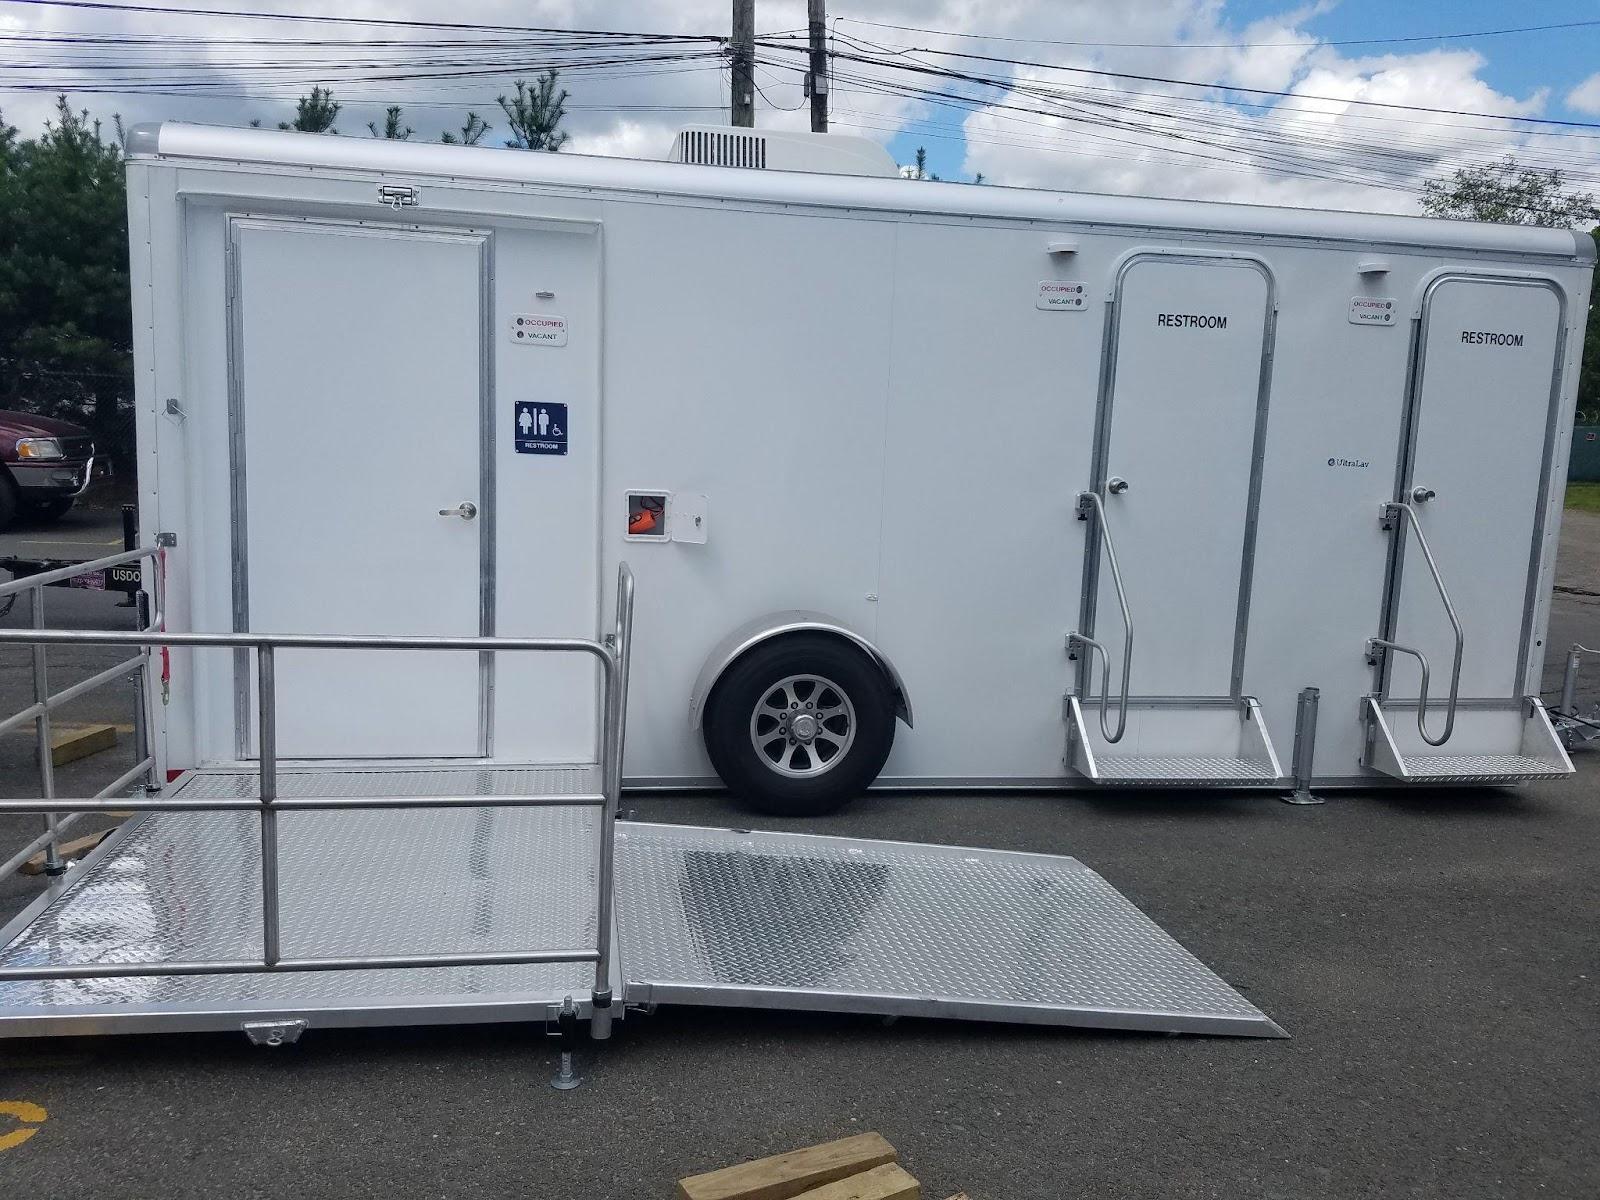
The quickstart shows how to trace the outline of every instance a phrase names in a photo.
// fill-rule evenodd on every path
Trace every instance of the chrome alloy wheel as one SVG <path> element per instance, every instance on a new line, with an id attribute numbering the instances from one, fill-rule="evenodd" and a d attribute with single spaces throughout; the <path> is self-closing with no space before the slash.
<path id="1" fill-rule="evenodd" d="M 823 774 L 845 758 L 855 739 L 857 724 L 855 710 L 847 694 L 837 684 L 819 675 L 803 674 L 783 678 L 768 688 L 750 716 L 750 737 L 757 754 L 773 770 L 788 777 L 813 777 Z"/>

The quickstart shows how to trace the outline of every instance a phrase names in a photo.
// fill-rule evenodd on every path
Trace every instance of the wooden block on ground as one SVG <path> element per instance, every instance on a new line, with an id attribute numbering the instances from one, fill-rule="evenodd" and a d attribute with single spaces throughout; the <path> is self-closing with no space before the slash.
<path id="1" fill-rule="evenodd" d="M 871 1132 L 686 1178 L 679 1180 L 678 1193 L 679 1200 L 789 1200 L 817 1187 L 896 1161 L 896 1151 L 879 1133 Z"/>
<path id="2" fill-rule="evenodd" d="M 111 831 L 107 830 L 94 834 L 62 842 L 58 846 L 58 854 L 62 860 L 74 860 L 87 854 L 97 846 Z M 20 869 L 22 874 L 35 875 L 43 873 L 45 861 L 45 854 L 42 850 L 27 860 Z"/>
<path id="3" fill-rule="evenodd" d="M 888 1163 L 802 1193 L 794 1200 L 920 1200 L 921 1190 L 918 1181 L 896 1163 Z"/>
<path id="4" fill-rule="evenodd" d="M 51 746 L 52 765 L 59 766 L 116 747 L 117 729 L 113 724 L 90 724 L 78 726 L 57 726 L 52 729 Z"/>

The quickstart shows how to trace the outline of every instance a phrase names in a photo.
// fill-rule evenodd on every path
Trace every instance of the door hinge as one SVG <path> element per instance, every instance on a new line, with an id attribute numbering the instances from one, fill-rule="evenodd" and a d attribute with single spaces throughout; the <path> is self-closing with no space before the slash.
<path id="1" fill-rule="evenodd" d="M 379 201 L 398 211 L 401 207 L 418 205 L 419 199 L 418 189 L 410 185 L 380 184 L 378 188 Z"/>

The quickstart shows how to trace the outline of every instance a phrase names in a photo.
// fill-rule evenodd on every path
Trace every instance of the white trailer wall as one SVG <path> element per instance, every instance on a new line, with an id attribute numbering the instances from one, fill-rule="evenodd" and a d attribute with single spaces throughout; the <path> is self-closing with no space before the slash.
<path id="1" fill-rule="evenodd" d="M 1536 273 L 1567 295 L 1563 396 L 1571 398 L 1590 269 L 1559 233 L 958 187 L 421 147 L 331 146 L 331 139 L 167 129 L 156 156 L 131 163 L 143 494 L 147 533 L 178 532 L 169 615 L 174 629 L 231 627 L 226 246 L 227 213 L 488 231 L 492 312 L 488 318 L 492 487 L 482 497 L 493 525 L 492 628 L 502 634 L 594 634 L 617 560 L 627 558 L 638 577 L 639 603 L 627 774 L 638 783 L 702 782 L 712 776 L 688 712 L 696 677 L 713 645 L 744 620 L 777 610 L 818 609 L 875 642 L 904 678 L 917 723 L 899 734 L 887 780 L 1066 781 L 1062 698 L 1075 679 L 1062 640 L 1079 622 L 1086 531 L 1074 500 L 1092 481 L 1107 315 L 1120 265 L 1136 254 L 1224 254 L 1259 261 L 1277 298 L 1243 682 L 1287 759 L 1301 687 L 1323 689 L 1315 772 L 1330 781 L 1363 778 L 1360 700 L 1374 685 L 1363 647 L 1381 628 L 1390 540 L 1377 517 L 1397 488 L 1413 321 L 1429 276 L 1441 270 Z M 493 756 L 507 761 L 580 757 L 592 723 L 587 669 L 500 663 L 494 679 Z M 199 667 L 176 653 L 164 751 L 175 766 L 234 754 L 231 667 Z M 705 545 L 626 538 L 627 490 L 704 494 L 708 503 Z M 1140 670 L 1183 676 L 1183 572 L 1158 596 L 1147 572 L 1129 601 L 1154 626 Z M 568 404 L 572 432 L 567 456 L 519 455 L 512 445 L 513 404 L 531 398 Z M 567 345 L 529 348 L 506 337 L 507 318 L 526 311 L 565 317 Z M 382 440 L 369 447 L 312 447 L 300 470 L 381 470 Z M 479 414 L 444 403 L 423 437 L 479 436 Z M 1153 336 L 1121 349 L 1184 379 L 1174 340 Z M 1084 310 L 1040 308 L 1040 282 L 1085 284 Z M 375 201 L 378 182 L 420 185 L 419 205 L 394 213 Z M 415 595 L 371 600 L 425 618 L 429 564 L 418 562 Z M 1394 300 L 1393 325 L 1352 323 L 1351 299 Z M 1547 591 L 1560 500 L 1550 488 L 1539 598 Z M 1460 589 L 1525 589 L 1450 562 Z M 1552 441 L 1559 481 L 1571 406 L 1563 399 Z M 1218 544 L 1216 571 L 1238 573 L 1237 531 Z M 1116 651 L 1119 627 L 1101 599 L 1100 631 Z M 1204 489 L 1211 464 L 1197 448 L 1190 486 Z M 1533 538 L 1532 512 L 1501 536 Z M 1249 464 L 1228 465 L 1230 496 Z M 421 291 L 393 301 L 426 312 Z"/>

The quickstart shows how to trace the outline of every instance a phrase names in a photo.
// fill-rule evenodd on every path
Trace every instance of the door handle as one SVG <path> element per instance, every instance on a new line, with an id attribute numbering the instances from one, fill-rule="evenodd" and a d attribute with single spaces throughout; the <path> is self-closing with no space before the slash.
<path id="1" fill-rule="evenodd" d="M 1436 494 L 1434 489 L 1419 485 L 1413 488 L 1411 492 L 1411 497 L 1414 503 L 1425 503 L 1435 498 Z"/>
<path id="2" fill-rule="evenodd" d="M 1107 492 L 1111 495 L 1119 495 L 1125 492 L 1129 489 L 1129 485 L 1128 481 L 1120 477 L 1112 476 L 1107 483 Z"/>
<path id="3" fill-rule="evenodd" d="M 466 521 L 471 521 L 478 515 L 478 509 L 476 504 L 470 501 L 464 501 L 452 508 L 439 509 L 437 514 L 443 517 L 458 517 Z"/>

